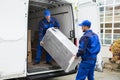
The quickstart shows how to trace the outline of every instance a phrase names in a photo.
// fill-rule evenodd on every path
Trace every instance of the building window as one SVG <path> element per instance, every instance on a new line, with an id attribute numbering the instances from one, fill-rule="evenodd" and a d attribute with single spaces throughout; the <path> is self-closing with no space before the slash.
<path id="1" fill-rule="evenodd" d="M 119 22 L 118 21 L 120 22 L 120 5 L 116 6 L 115 5 L 115 10 L 114 14 L 115 22 Z"/>
<path id="2" fill-rule="evenodd" d="M 100 10 L 101 12 L 104 11 L 104 7 L 100 7 Z"/>
<path id="3" fill-rule="evenodd" d="M 103 24 L 100 24 L 100 28 L 103 28 Z"/>
<path id="4" fill-rule="evenodd" d="M 112 28 L 112 23 L 106 23 L 105 26 L 105 28 Z"/>
<path id="5" fill-rule="evenodd" d="M 105 22 L 111 22 L 112 21 L 113 11 L 113 6 L 106 6 L 105 17 Z"/>
<path id="6" fill-rule="evenodd" d="M 119 28 L 120 30 L 120 23 L 115 23 L 114 26 L 114 28 Z"/>
<path id="7" fill-rule="evenodd" d="M 120 38 L 120 29 L 114 29 L 114 36 L 113 34 L 114 38 L 113 36 L 114 40 Z"/>
<path id="8" fill-rule="evenodd" d="M 110 40 L 105 40 L 105 44 L 107 45 L 111 44 L 111 40 L 109 39 Z"/>
<path id="9" fill-rule="evenodd" d="M 120 38 L 120 0 L 96 0 L 99 5 L 100 17 L 100 30 L 101 34 L 100 38 L 102 45 L 111 45 L 112 42 L 117 39 Z"/>
<path id="10" fill-rule="evenodd" d="M 120 37 L 120 33 L 114 33 L 113 37 L 114 35 L 114 40 L 119 39 Z"/>

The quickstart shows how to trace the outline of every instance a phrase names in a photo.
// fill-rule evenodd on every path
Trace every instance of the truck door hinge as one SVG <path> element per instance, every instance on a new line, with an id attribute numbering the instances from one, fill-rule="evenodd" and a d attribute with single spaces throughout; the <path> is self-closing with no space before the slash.
<path id="1" fill-rule="evenodd" d="M 75 37 L 75 33 L 74 30 L 71 30 L 70 33 L 70 38 L 74 38 Z"/>

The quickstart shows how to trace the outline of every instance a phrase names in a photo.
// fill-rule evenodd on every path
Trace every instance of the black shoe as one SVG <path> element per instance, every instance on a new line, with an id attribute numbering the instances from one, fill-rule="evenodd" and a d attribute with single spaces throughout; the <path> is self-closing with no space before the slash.
<path id="1" fill-rule="evenodd" d="M 36 65 L 40 63 L 41 62 L 34 62 L 33 65 Z"/>
<path id="2" fill-rule="evenodd" d="M 45 62 L 47 63 L 45 64 L 52 65 L 52 63 L 50 62 Z"/>

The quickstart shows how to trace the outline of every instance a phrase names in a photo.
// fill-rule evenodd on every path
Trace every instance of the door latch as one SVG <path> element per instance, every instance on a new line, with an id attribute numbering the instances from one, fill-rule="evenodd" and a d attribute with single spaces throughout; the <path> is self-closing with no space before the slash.
<path id="1" fill-rule="evenodd" d="M 74 30 L 71 30 L 70 33 L 70 38 L 74 38 L 75 34 Z"/>

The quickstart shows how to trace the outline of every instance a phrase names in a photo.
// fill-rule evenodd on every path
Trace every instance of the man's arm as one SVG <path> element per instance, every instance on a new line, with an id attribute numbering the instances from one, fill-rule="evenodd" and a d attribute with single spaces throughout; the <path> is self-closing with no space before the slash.
<path id="1" fill-rule="evenodd" d="M 85 54 L 87 48 L 88 42 L 88 38 L 84 36 L 80 39 L 79 44 L 79 48 L 76 56 L 78 57 L 83 55 L 84 54 Z"/>
<path id="2" fill-rule="evenodd" d="M 40 42 L 43 38 L 43 23 L 44 22 L 40 21 L 38 27 L 39 25 L 39 40 Z"/>
<path id="3" fill-rule="evenodd" d="M 60 25 L 58 21 L 54 18 L 55 20 L 55 26 L 53 27 L 57 27 L 59 30 L 60 26 Z"/>

